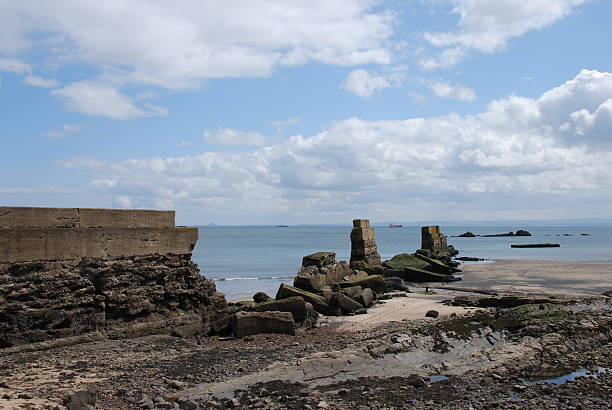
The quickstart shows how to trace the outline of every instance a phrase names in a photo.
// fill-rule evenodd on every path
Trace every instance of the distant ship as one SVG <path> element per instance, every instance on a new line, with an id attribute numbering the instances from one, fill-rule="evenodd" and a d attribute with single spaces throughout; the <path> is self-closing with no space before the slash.
<path id="1" fill-rule="evenodd" d="M 289 226 L 287 225 L 280 224 L 275 226 L 278 228 L 284 228 Z"/>
<path id="2" fill-rule="evenodd" d="M 397 224 L 391 223 L 387 226 L 390 228 L 401 228 L 402 226 L 401 224 Z"/>

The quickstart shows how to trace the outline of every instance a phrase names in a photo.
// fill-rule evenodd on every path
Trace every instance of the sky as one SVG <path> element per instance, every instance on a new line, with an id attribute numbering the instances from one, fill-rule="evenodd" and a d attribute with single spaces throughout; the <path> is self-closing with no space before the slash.
<path id="1" fill-rule="evenodd" d="M 179 224 L 320 224 L 349 222 L 355 218 L 388 221 L 552 220 L 612 217 L 612 1 L 606 0 L 179 0 L 170 2 L 163 0 L 0 0 L 0 205 L 176 209 Z"/>

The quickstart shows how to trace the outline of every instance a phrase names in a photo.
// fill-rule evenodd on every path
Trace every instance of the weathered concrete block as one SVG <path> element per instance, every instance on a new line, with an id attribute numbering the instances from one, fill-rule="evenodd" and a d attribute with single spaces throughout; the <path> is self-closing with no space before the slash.
<path id="1" fill-rule="evenodd" d="M 284 299 L 296 296 L 300 296 L 307 302 L 311 303 L 317 312 L 325 314 L 328 308 L 327 300 L 323 297 L 307 291 L 285 284 L 281 284 L 278 291 L 277 290 L 276 299 L 279 300 Z"/>
<path id="2" fill-rule="evenodd" d="M 321 268 L 327 265 L 335 263 L 336 252 L 318 252 L 313 254 L 307 255 L 303 257 L 302 264 L 303 267 L 312 266 L 316 266 Z"/>
<path id="3" fill-rule="evenodd" d="M 134 228 L 145 227 L 158 228 L 171 227 L 175 227 L 175 210 L 166 210 L 162 211 L 152 210 L 134 210 Z"/>
<path id="4" fill-rule="evenodd" d="M 80 218 L 80 227 L 85 228 L 132 228 L 135 226 L 134 221 L 134 210 L 108 209 L 86 209 L 84 208 L 79 210 Z"/>
<path id="5" fill-rule="evenodd" d="M 355 228 L 351 231 L 350 238 L 352 242 L 367 241 L 374 241 L 374 229 L 372 228 Z"/>
<path id="6" fill-rule="evenodd" d="M 369 220 L 365 219 L 356 219 L 354 220 L 353 221 L 353 227 L 356 228 L 366 228 L 370 227 L 370 225 Z"/>
<path id="7" fill-rule="evenodd" d="M 237 312 L 234 317 L 233 324 L 233 332 L 235 336 L 240 338 L 245 336 L 266 333 L 274 333 L 295 335 L 295 324 L 291 312 Z"/>
<path id="8" fill-rule="evenodd" d="M 334 307 L 338 307 L 345 313 L 352 313 L 365 307 L 363 305 L 340 292 L 335 292 L 331 297 L 330 302 L 330 306 Z"/>
<path id="9" fill-rule="evenodd" d="M 61 208 L 27 207 L 7 207 L 9 212 L 9 228 L 73 228 L 79 226 L 79 211 L 75 208 Z"/>
<path id="10" fill-rule="evenodd" d="M 24 229 L 18 228 L 0 230 L 0 262 L 24 262 L 40 260 L 71 260 L 83 257 L 106 258 L 137 256 L 158 254 L 162 255 L 171 254 L 190 254 L 198 238 L 198 228 L 179 227 L 181 228 L 104 228 L 48 229 L 38 228 Z"/>
<path id="11" fill-rule="evenodd" d="M 253 310 L 259 312 L 271 311 L 290 312 L 292 315 L 295 322 L 301 322 L 306 319 L 307 315 L 306 303 L 302 297 L 290 297 L 290 298 L 279 300 L 273 300 L 261 303 L 254 307 Z"/>

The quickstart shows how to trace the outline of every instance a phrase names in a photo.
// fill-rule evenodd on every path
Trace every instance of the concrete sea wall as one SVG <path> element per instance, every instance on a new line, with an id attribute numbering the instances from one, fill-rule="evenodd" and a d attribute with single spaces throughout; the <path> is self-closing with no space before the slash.
<path id="1" fill-rule="evenodd" d="M 223 295 L 216 293 L 215 283 L 200 276 L 198 267 L 191 260 L 191 253 L 198 239 L 198 228 L 175 227 L 175 211 L 66 208 L 0 207 L 0 348 L 102 331 L 113 337 L 126 337 L 157 333 L 191 334 L 200 332 L 208 333 L 224 325 L 226 301 Z"/>

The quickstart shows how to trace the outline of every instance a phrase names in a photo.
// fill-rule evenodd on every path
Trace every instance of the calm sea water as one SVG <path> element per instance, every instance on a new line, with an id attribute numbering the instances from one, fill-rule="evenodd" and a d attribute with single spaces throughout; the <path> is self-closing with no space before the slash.
<path id="1" fill-rule="evenodd" d="M 300 266 L 303 255 L 321 251 L 336 251 L 336 259 L 349 261 L 350 255 L 350 227 L 324 226 L 300 226 L 281 228 L 270 226 L 223 227 L 219 226 L 204 226 L 200 228 L 200 238 L 194 250 L 193 258 L 206 278 L 215 280 L 218 291 L 225 293 L 228 299 L 249 298 L 257 291 L 263 291 L 274 297 L 280 282 L 291 283 Z M 469 256 L 492 259 L 606 260 L 612 260 L 612 228 L 584 227 L 531 227 L 525 228 L 534 235 L 530 237 L 464 238 L 451 238 L 468 230 L 481 235 L 515 231 L 524 227 L 441 227 L 443 233 L 448 236 L 448 242 L 461 252 L 459 256 Z M 376 240 L 382 259 L 388 259 L 399 253 L 411 253 L 420 247 L 420 227 L 405 227 L 399 228 L 375 227 Z M 512 249 L 510 243 L 540 243 L 544 242 L 559 243 L 561 248 Z M 591 236 L 582 236 L 583 232 Z"/>

